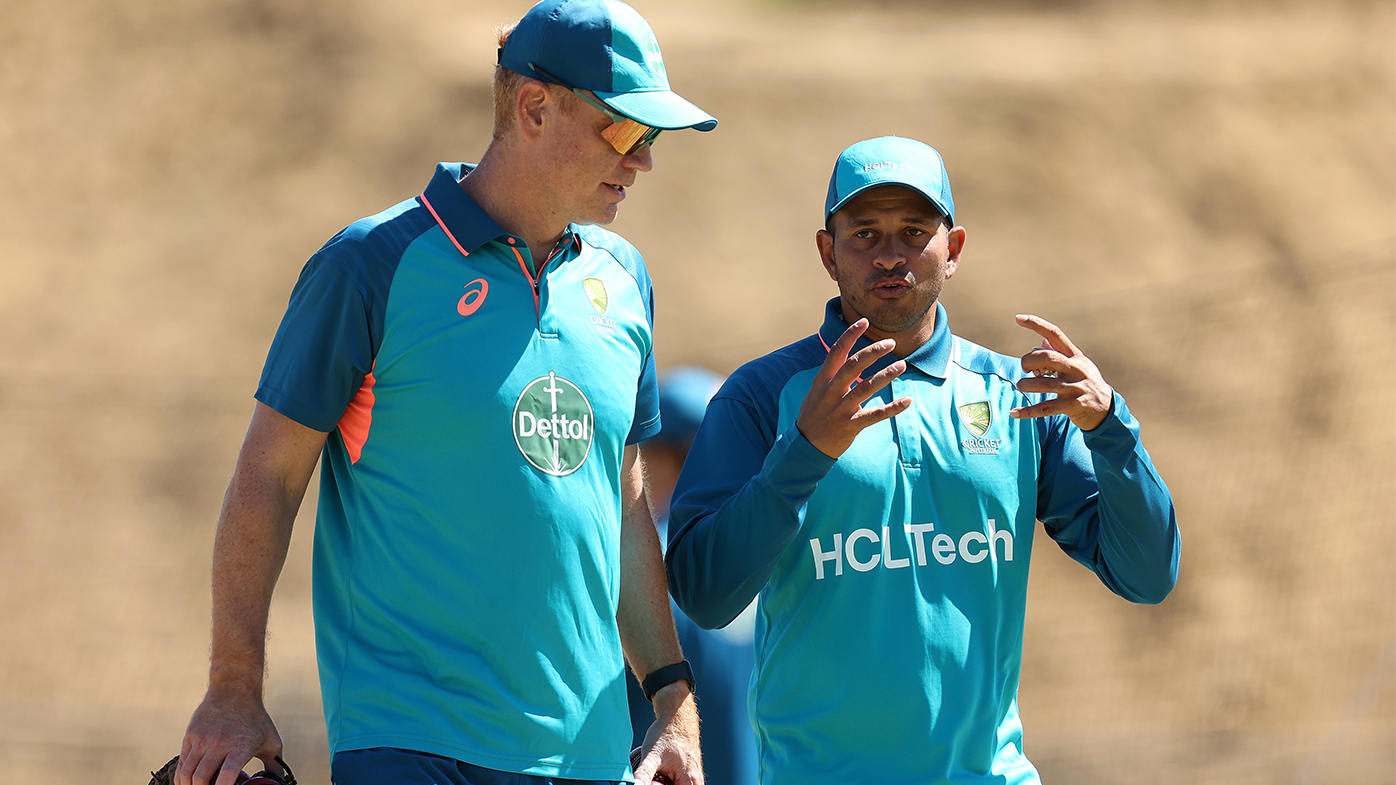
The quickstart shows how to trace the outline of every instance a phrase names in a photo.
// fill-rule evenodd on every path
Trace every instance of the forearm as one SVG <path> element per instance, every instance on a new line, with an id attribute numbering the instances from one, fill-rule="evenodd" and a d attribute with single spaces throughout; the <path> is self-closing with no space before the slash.
<path id="1" fill-rule="evenodd" d="M 265 661 L 265 636 L 272 593 L 288 552 L 293 524 L 326 435 L 305 427 L 258 403 L 223 502 L 215 538 L 212 571 L 212 626 L 210 690 L 235 689 L 260 695 Z"/>
<path id="2" fill-rule="evenodd" d="M 299 499 L 266 471 L 240 463 L 226 494 L 215 538 L 212 574 L 212 637 L 209 687 L 211 691 L 237 690 L 260 695 L 265 667 L 265 640 L 272 592 L 286 558 Z"/>
<path id="3" fill-rule="evenodd" d="M 632 669 L 640 679 L 658 668 L 680 661 L 682 656 L 668 600 L 667 585 L 659 538 L 645 499 L 642 471 L 635 446 L 627 447 L 624 489 L 624 510 L 621 535 L 621 580 L 617 622 L 624 650 Z"/>
<path id="4" fill-rule="evenodd" d="M 708 628 L 722 627 L 742 612 L 765 584 L 773 567 L 800 530 L 802 508 L 836 460 L 821 453 L 792 426 L 754 467 L 739 457 L 719 452 L 723 439 L 711 440 L 702 453 L 697 443 L 685 466 L 685 476 L 671 513 L 671 538 L 667 558 L 675 601 L 698 625 Z"/>

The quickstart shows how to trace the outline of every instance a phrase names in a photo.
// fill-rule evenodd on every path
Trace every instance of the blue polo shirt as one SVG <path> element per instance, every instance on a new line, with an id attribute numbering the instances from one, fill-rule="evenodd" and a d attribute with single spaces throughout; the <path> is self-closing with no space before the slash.
<path id="1" fill-rule="evenodd" d="M 314 603 L 321 684 L 331 752 L 391 746 L 441 755 L 493 769 L 566 779 L 626 779 L 629 730 L 623 659 L 617 627 L 623 449 L 660 430 L 653 355 L 651 282 L 639 253 L 620 237 L 596 227 L 571 225 L 548 260 L 533 259 L 523 240 L 504 231 L 459 187 L 469 165 L 441 164 L 422 195 L 345 228 L 308 260 L 269 353 L 256 399 L 303 425 L 330 433 L 325 446 L 314 552 Z"/>
<path id="2" fill-rule="evenodd" d="M 1172 499 L 1139 440 L 1139 427 L 1118 394 L 1106 422 L 1085 434 L 1061 416 L 1016 421 L 1008 411 L 1043 400 L 1014 387 L 1023 374 L 1018 359 L 999 355 L 951 334 L 945 310 L 937 303 L 935 334 L 907 358 L 907 370 L 870 399 L 869 406 L 912 397 L 910 409 L 862 431 L 837 461 L 816 449 L 795 426 L 801 404 L 833 343 L 847 330 L 836 298 L 828 303 L 819 333 L 739 368 L 712 400 L 675 488 L 666 558 L 675 602 L 700 626 L 726 625 L 759 593 L 755 666 L 748 700 L 764 785 L 892 781 L 942 785 L 1025 785 L 1039 780 L 1023 749 L 1017 699 L 1028 572 L 1036 521 L 1073 558 L 1094 571 L 1111 590 L 1134 602 L 1159 602 L 1176 580 L 1179 539 Z M 865 373 L 869 376 L 897 359 L 889 354 Z"/>

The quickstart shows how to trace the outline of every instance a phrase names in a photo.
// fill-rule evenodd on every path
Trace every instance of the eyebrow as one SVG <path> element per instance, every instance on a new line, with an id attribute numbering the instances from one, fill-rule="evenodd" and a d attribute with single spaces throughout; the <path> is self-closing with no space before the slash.
<path id="1" fill-rule="evenodd" d="M 916 215 L 908 218 L 899 218 L 898 220 L 904 223 L 915 225 L 931 225 L 935 223 L 939 220 L 940 216 L 936 216 L 928 217 L 920 215 Z M 872 226 L 881 222 L 879 220 L 871 218 L 849 218 L 848 225 L 850 228 Z"/>

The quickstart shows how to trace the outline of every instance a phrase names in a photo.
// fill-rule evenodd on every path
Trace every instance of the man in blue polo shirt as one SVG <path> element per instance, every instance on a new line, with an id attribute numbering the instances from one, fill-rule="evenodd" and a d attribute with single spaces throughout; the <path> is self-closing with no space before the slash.
<path id="1" fill-rule="evenodd" d="M 269 354 L 256 397 L 258 404 L 219 518 L 214 557 L 212 662 L 208 693 L 189 724 L 176 781 L 229 785 L 253 755 L 272 768 L 282 744 L 261 700 L 267 612 L 300 499 L 317 460 L 324 456 L 313 560 L 317 650 L 335 783 L 456 783 L 620 782 L 631 778 L 624 660 L 640 675 L 657 717 L 633 777 L 645 783 L 659 771 L 681 784 L 702 782 L 691 668 L 683 661 L 669 609 L 659 542 L 647 509 L 636 445 L 660 429 L 653 352 L 651 283 L 638 251 L 605 229 L 637 176 L 653 167 L 650 147 L 660 130 L 715 127 L 714 119 L 670 90 L 660 50 L 646 21 L 616 0 L 545 0 L 500 39 L 495 136 L 478 165 L 442 164 L 421 195 L 345 228 L 306 263 Z"/>
<path id="2" fill-rule="evenodd" d="M 1019 315 L 1016 322 L 1042 337 L 1042 347 L 1016 359 L 996 354 L 952 334 L 938 296 L 960 261 L 967 232 L 956 224 L 949 182 L 938 152 L 915 140 L 887 137 L 851 145 L 837 159 L 817 240 L 821 260 L 841 295 L 828 303 L 818 333 L 739 368 L 712 400 L 674 492 L 666 559 L 674 598 L 691 619 L 705 627 L 722 627 L 760 594 L 749 709 L 756 732 L 762 784 L 887 782 L 1036 784 L 1039 775 L 1023 753 L 1017 697 L 1028 569 L 1036 520 L 1059 546 L 1127 601 L 1162 602 L 1175 583 L 1180 540 L 1171 498 L 1139 440 L 1139 425 L 1093 364 L 1057 327 L 1035 316 Z"/>

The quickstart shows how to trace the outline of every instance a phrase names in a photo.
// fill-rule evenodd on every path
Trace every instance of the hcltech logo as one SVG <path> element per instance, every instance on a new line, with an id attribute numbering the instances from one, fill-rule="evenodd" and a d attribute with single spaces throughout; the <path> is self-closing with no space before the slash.
<path id="1" fill-rule="evenodd" d="M 645 50 L 645 60 L 647 67 L 661 75 L 666 75 L 666 71 L 660 50 L 656 40 L 653 36 L 649 37 L 644 46 Z"/>
<path id="2" fill-rule="evenodd" d="M 905 534 L 894 548 L 894 539 L 889 526 L 881 526 L 881 536 L 873 529 L 859 528 L 846 536 L 838 531 L 832 535 L 832 549 L 825 551 L 819 538 L 809 539 L 815 571 L 815 580 L 825 580 L 830 571 L 825 568 L 831 563 L 833 577 L 843 577 L 845 560 L 855 572 L 869 572 L 880 566 L 887 571 L 912 567 L 913 555 L 916 567 L 927 567 L 929 554 L 938 564 L 949 567 L 958 560 L 970 564 L 979 564 L 987 559 L 992 563 L 1014 561 L 1014 538 L 1011 529 L 998 529 L 995 519 L 988 519 L 982 530 L 974 529 L 964 532 L 957 540 L 947 533 L 935 533 L 935 525 L 931 523 L 903 525 Z M 865 558 L 860 558 L 858 544 L 865 541 L 870 545 L 861 549 Z"/>
<path id="3" fill-rule="evenodd" d="M 593 439 L 594 415 L 588 399 L 576 385 L 549 372 L 548 376 L 535 379 L 525 387 L 516 404 L 512 419 L 512 429 L 518 449 L 533 467 L 552 476 L 565 476 L 576 471 L 587 459 Z"/>
<path id="4" fill-rule="evenodd" d="M 992 424 L 992 411 L 987 400 L 959 406 L 957 412 L 961 421 L 974 436 L 964 439 L 962 443 L 967 452 L 978 454 L 998 454 L 1001 439 L 989 439 L 983 438 Z"/>

